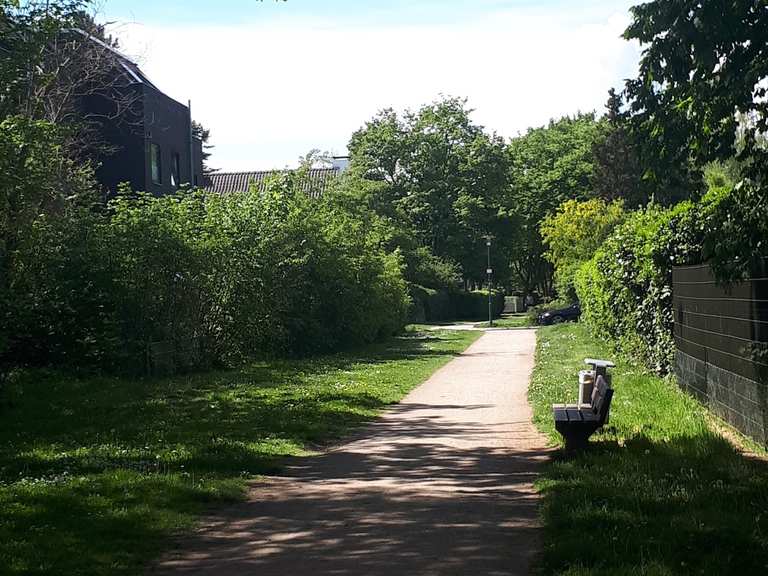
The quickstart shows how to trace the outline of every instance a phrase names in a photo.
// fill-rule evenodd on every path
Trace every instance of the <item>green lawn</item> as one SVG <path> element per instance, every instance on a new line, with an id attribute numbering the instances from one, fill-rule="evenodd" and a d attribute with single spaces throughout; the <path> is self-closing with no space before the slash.
<path id="1" fill-rule="evenodd" d="M 141 574 L 144 563 L 161 552 L 170 534 L 190 527 L 205 507 L 242 497 L 247 479 L 275 470 L 279 457 L 303 454 L 309 447 L 328 442 L 375 416 L 384 406 L 395 402 L 476 339 L 481 332 L 412 332 L 382 344 L 342 354 L 306 360 L 254 364 L 238 371 L 211 373 L 147 381 L 106 378 L 79 380 L 32 373 L 16 379 L 0 398 L 0 574 L 94 575 Z"/>
<path id="2" fill-rule="evenodd" d="M 498 319 L 493 319 L 493 327 L 502 328 L 524 328 L 532 325 L 532 319 L 527 313 L 520 314 L 508 315 Z M 475 324 L 475 327 L 482 328 L 490 327 L 488 321 Z"/>
<path id="3" fill-rule="evenodd" d="M 529 394 L 535 413 L 535 423 L 556 442 L 561 441 L 552 424 L 551 402 L 577 401 L 577 376 L 585 357 L 607 357 L 618 361 L 613 380 L 615 391 L 609 425 L 592 439 L 590 451 L 569 459 L 560 454 L 547 466 L 539 485 L 543 498 L 545 544 L 540 566 L 541 574 L 580 575 L 745 575 L 768 574 L 768 462 L 746 459 L 706 425 L 710 417 L 695 401 L 678 390 L 673 381 L 659 378 L 610 354 L 605 345 L 590 338 L 583 325 L 569 324 L 540 329 L 536 365 Z"/>

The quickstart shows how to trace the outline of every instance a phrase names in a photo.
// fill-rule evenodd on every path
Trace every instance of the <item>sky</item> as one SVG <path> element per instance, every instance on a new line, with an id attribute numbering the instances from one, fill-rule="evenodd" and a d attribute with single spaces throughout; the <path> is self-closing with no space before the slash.
<path id="1" fill-rule="evenodd" d="M 211 130 L 212 155 L 208 164 L 227 172 L 293 167 L 312 148 L 344 156 L 350 135 L 383 108 L 415 109 L 444 95 L 466 97 L 475 122 L 508 139 L 563 115 L 595 110 L 601 113 L 610 87 L 622 87 L 624 79 L 635 76 L 640 47 L 619 37 L 629 22 L 629 7 L 637 1 L 611 0 L 153 0 L 100 0 L 96 7 L 97 20 L 110 22 L 109 31 L 119 37 L 123 52 L 134 59 L 159 88 L 182 103 L 191 100 L 193 117 Z"/>

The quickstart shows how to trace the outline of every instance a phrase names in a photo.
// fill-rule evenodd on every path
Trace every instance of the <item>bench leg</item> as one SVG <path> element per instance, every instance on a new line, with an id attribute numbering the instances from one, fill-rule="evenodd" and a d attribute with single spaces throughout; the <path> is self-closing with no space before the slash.
<path id="1" fill-rule="evenodd" d="M 565 443 L 565 451 L 570 452 L 587 449 L 589 437 L 592 435 L 593 431 L 581 429 L 583 430 L 573 430 L 568 432 L 568 434 L 564 435 Z"/>

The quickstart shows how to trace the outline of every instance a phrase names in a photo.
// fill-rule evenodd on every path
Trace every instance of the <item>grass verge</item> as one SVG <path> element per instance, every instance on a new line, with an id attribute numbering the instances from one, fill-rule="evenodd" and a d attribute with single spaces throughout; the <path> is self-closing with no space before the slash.
<path id="1" fill-rule="evenodd" d="M 482 333 L 437 331 L 427 334 L 412 332 L 379 345 L 314 359 L 253 364 L 241 370 L 144 381 L 107 378 L 80 380 L 30 373 L 15 380 L 4 393 L 6 402 L 0 413 L 0 574 L 114 575 L 140 573 L 144 564 L 161 552 L 171 534 L 190 527 L 206 506 L 242 497 L 248 478 L 275 470 L 279 457 L 302 454 L 309 447 L 331 441 L 374 417 L 385 405 L 393 403 L 473 342 Z"/>
<path id="2" fill-rule="evenodd" d="M 498 319 L 493 319 L 493 327 L 498 328 L 526 328 L 533 325 L 531 317 L 527 314 L 524 313 L 520 314 L 508 315 Z M 475 324 L 475 327 L 480 328 L 486 328 L 490 327 L 488 321 Z"/>
<path id="3" fill-rule="evenodd" d="M 608 425 L 592 439 L 589 451 L 568 459 L 560 455 L 547 466 L 538 485 L 542 495 L 545 545 L 539 568 L 542 574 L 575 575 L 727 575 L 768 574 L 768 462 L 745 458 L 709 426 L 707 410 L 679 390 L 671 380 L 661 379 L 611 354 L 605 345 L 591 338 L 583 325 L 571 324 L 539 329 L 536 364 L 529 392 L 536 424 L 555 442 L 561 442 L 552 422 L 551 403 L 577 400 L 577 376 L 585 357 L 607 357 L 616 361 L 613 380 L 615 393 Z"/>

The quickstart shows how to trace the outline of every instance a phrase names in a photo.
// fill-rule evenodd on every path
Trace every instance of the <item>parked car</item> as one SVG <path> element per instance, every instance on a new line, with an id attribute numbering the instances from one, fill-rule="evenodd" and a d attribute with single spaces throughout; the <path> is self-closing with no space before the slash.
<path id="1" fill-rule="evenodd" d="M 538 315 L 538 323 L 542 325 L 558 324 L 559 323 L 570 320 L 575 321 L 579 319 L 581 312 L 580 305 L 576 303 L 564 308 L 563 308 L 546 311 Z"/>

